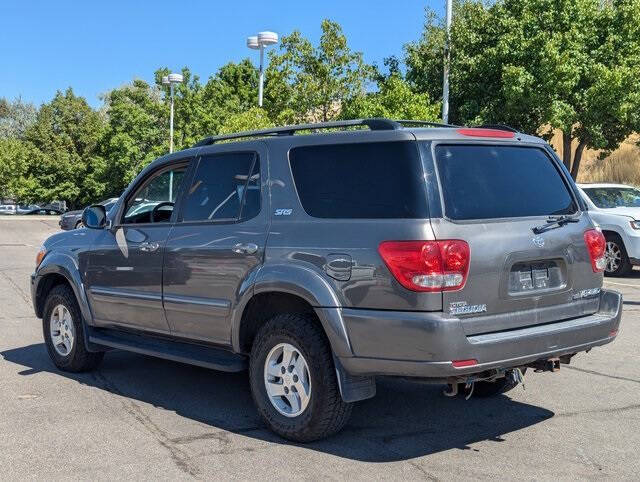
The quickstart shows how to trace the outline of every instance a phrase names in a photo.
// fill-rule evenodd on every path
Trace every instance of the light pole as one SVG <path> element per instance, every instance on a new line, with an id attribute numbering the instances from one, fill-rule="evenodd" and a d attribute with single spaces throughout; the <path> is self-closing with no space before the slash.
<path id="1" fill-rule="evenodd" d="M 450 34 L 452 18 L 452 0 L 446 0 L 446 31 L 444 55 L 444 64 L 443 87 L 443 96 L 442 117 L 443 123 L 448 123 L 449 109 L 449 78 L 450 56 Z"/>
<path id="2" fill-rule="evenodd" d="M 170 153 L 174 152 L 173 151 L 173 130 L 174 108 L 174 84 L 183 83 L 183 75 L 176 73 L 172 73 L 166 76 L 163 76 L 162 80 L 162 84 L 170 86 L 170 144 Z"/>
<path id="3" fill-rule="evenodd" d="M 170 74 L 162 78 L 162 84 L 170 86 L 170 144 L 170 153 L 174 152 L 173 151 L 173 131 L 174 109 L 174 84 L 178 84 L 183 82 L 183 75 L 176 73 L 170 73 Z M 169 199 L 172 203 L 173 199 L 173 170 L 171 170 L 169 174 L 170 177 L 169 182 Z"/>
<path id="4" fill-rule="evenodd" d="M 258 102 L 260 108 L 263 104 L 263 94 L 264 72 L 263 62 L 264 60 L 264 47 L 278 43 L 278 37 L 277 33 L 268 31 L 260 32 L 255 36 L 249 36 L 247 39 L 247 46 L 251 49 L 260 50 L 260 59 L 259 82 L 259 87 Z"/>

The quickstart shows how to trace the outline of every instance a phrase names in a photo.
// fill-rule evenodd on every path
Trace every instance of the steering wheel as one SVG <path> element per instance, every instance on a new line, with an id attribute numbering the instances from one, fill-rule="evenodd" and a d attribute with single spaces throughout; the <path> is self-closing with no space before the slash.
<path id="1" fill-rule="evenodd" d="M 171 202 L 161 202 L 155 206 L 151 212 L 150 216 L 150 220 L 152 223 L 157 222 L 155 218 L 157 214 L 160 209 L 161 208 L 165 206 L 169 206 L 173 207 L 175 203 Z"/>

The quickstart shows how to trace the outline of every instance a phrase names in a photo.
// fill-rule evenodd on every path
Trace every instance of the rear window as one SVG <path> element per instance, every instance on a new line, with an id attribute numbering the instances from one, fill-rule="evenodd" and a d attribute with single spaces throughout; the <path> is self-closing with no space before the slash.
<path id="1" fill-rule="evenodd" d="M 363 218 L 372 219 L 395 218 L 424 218 L 428 217 L 423 171 L 415 142 L 381 142 L 297 147 L 290 150 L 290 163 L 297 191 L 304 210 L 311 216 L 321 218 Z"/>
<path id="2" fill-rule="evenodd" d="M 578 210 L 560 173 L 547 154 L 541 148 L 477 145 L 438 145 L 435 150 L 436 162 L 444 201 L 446 217 L 455 220 L 467 220 L 571 214 Z"/>

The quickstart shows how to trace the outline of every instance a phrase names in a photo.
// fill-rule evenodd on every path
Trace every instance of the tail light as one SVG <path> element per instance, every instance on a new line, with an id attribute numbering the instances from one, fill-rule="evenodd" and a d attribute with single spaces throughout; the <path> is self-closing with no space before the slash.
<path id="1" fill-rule="evenodd" d="M 479 137 L 506 138 L 512 138 L 515 136 L 514 132 L 496 129 L 486 128 L 459 128 L 456 132 L 464 136 Z"/>
<path id="2" fill-rule="evenodd" d="M 385 263 L 395 278 L 401 285 L 410 290 L 424 292 L 448 291 L 461 289 L 465 284 L 469 268 L 470 252 L 467 242 L 460 240 L 442 240 L 438 241 L 386 241 L 381 243 L 378 250 Z"/>
<path id="3" fill-rule="evenodd" d="M 597 229 L 591 229 L 584 232 L 584 238 L 589 254 L 593 271 L 594 272 L 600 272 L 604 271 L 606 264 L 605 250 L 606 246 L 606 241 L 601 231 Z"/>
<path id="4" fill-rule="evenodd" d="M 452 363 L 453 367 L 458 368 L 463 368 L 471 366 L 474 366 L 478 364 L 478 361 L 475 359 L 469 359 L 465 360 L 456 360 L 452 361 Z"/>

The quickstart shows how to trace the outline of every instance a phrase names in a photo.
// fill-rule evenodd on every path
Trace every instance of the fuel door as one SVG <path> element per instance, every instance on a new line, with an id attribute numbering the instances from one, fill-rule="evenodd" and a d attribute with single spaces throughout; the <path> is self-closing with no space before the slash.
<path id="1" fill-rule="evenodd" d="M 351 278 L 352 262 L 351 256 L 344 254 L 331 254 L 326 257 L 326 262 L 324 269 L 328 276 L 339 281 L 347 281 Z"/>

